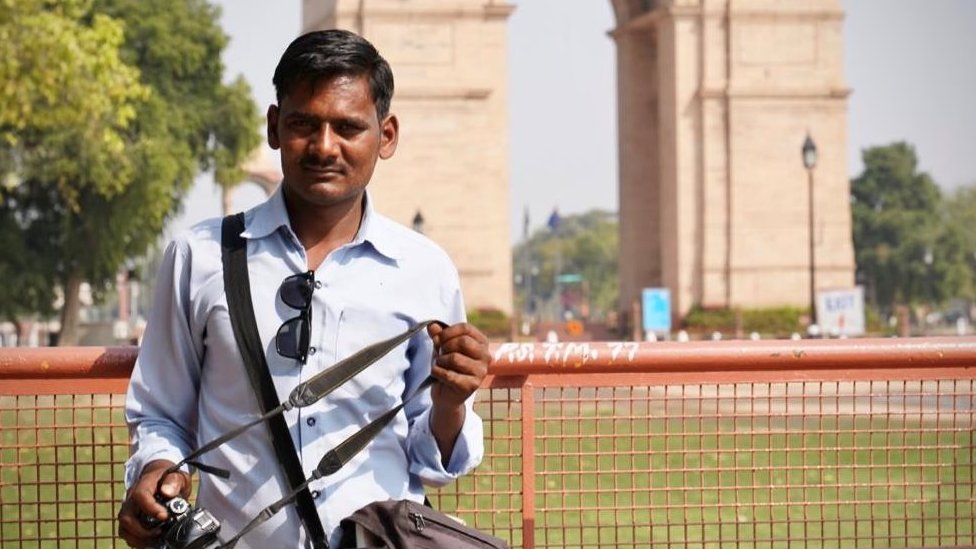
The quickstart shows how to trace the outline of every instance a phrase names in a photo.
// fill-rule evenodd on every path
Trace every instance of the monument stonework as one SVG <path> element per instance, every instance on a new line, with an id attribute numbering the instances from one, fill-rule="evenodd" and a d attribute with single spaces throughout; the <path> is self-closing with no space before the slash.
<path id="1" fill-rule="evenodd" d="M 406 0 L 332 1 L 306 0 L 303 5 L 303 31 L 340 27 L 358 32 L 372 41 L 393 67 L 396 88 L 391 109 L 401 121 L 400 141 L 394 158 L 379 163 L 369 190 L 381 211 L 409 227 L 420 213 L 424 233 L 445 248 L 458 266 L 467 308 L 497 309 L 510 314 L 513 308 L 511 241 L 509 225 L 510 203 L 507 48 L 507 20 L 514 7 L 506 3 L 481 0 Z"/>
<path id="2" fill-rule="evenodd" d="M 680 316 L 693 306 L 758 308 L 785 305 L 805 307 L 810 303 L 810 248 L 808 174 L 801 160 L 801 147 L 808 134 L 818 143 L 819 158 L 813 173 L 813 241 L 816 288 L 851 287 L 854 283 L 854 261 L 846 155 L 848 90 L 843 77 L 842 10 L 839 0 L 614 0 L 617 27 L 610 33 L 617 45 L 620 167 L 620 260 L 621 306 L 626 310 L 644 287 L 669 287 L 676 313 Z"/>
<path id="3" fill-rule="evenodd" d="M 817 288 L 850 287 L 855 281 L 846 157 L 847 89 L 843 76 L 842 9 L 839 0 L 611 0 L 617 23 L 611 34 L 617 49 L 619 123 L 621 308 L 627 311 L 644 287 L 670 287 L 675 314 L 680 317 L 693 306 L 747 308 L 809 304 L 810 270 L 808 175 L 801 161 L 801 145 L 808 134 L 818 143 L 819 159 L 813 174 L 813 238 Z M 303 0 L 303 30 L 341 27 L 357 31 L 373 41 L 393 65 L 397 83 L 393 109 L 402 121 L 401 144 L 394 159 L 380 164 L 371 191 L 381 209 L 408 226 L 420 212 L 426 234 L 442 245 L 458 263 L 468 306 L 513 312 L 509 190 L 506 24 L 514 6 L 490 0 Z"/>

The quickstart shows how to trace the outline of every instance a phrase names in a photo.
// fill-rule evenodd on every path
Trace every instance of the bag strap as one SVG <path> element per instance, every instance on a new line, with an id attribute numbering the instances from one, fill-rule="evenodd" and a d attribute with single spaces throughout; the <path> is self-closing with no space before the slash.
<path id="1" fill-rule="evenodd" d="M 273 410 L 280 405 L 260 341 L 255 319 L 250 289 L 247 260 L 247 242 L 240 235 L 244 228 L 244 213 L 224 217 L 222 224 L 222 257 L 224 282 L 232 328 L 253 389 L 264 412 Z M 272 445 L 291 488 L 295 489 L 305 483 L 305 477 L 286 423 L 282 415 L 275 415 L 268 421 Z M 328 549 L 328 541 L 309 490 L 306 485 L 298 494 L 296 504 L 298 513 L 315 549 Z"/>

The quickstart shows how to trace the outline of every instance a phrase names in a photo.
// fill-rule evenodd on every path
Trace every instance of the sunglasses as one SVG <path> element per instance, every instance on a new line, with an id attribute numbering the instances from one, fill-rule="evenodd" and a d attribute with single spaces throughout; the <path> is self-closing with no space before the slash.
<path id="1" fill-rule="evenodd" d="M 314 286 L 314 271 L 299 274 L 292 275 L 284 279 L 279 288 L 279 294 L 283 303 L 290 307 L 299 311 L 299 315 L 284 322 L 279 329 L 275 338 L 276 351 L 283 357 L 296 359 L 305 365 L 310 346 L 311 303 Z"/>

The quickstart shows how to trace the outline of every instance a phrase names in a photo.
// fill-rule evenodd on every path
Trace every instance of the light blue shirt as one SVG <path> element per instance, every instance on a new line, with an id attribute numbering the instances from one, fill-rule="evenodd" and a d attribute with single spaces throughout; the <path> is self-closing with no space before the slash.
<path id="1" fill-rule="evenodd" d="M 245 225 L 252 299 L 259 333 L 280 401 L 298 384 L 371 343 L 402 333 L 417 322 L 435 318 L 451 325 L 465 318 L 457 270 L 444 251 L 425 237 L 378 214 L 366 199 L 363 220 L 354 241 L 331 252 L 315 272 L 316 287 L 313 293 L 310 355 L 306 365 L 277 355 L 274 338 L 281 323 L 300 314 L 282 302 L 277 291 L 285 277 L 308 270 L 305 252 L 291 228 L 280 188 L 270 199 L 246 213 Z M 200 223 L 177 237 L 167 248 L 156 282 L 153 307 L 127 394 L 126 411 L 133 451 L 126 465 L 126 485 L 134 484 L 145 464 L 158 458 L 178 462 L 194 448 L 262 415 L 232 333 L 224 288 L 220 241 L 220 218 Z M 325 530 L 336 543 L 339 521 L 369 502 L 395 498 L 423 501 L 423 485 L 440 486 L 475 468 L 483 456 L 483 426 L 468 400 L 466 419 L 446 469 L 429 425 L 430 391 L 412 401 L 372 443 L 339 471 L 310 485 Z M 428 376 L 434 349 L 424 330 L 316 404 L 287 412 L 285 417 L 307 478 L 327 451 L 406 397 Z M 264 508 L 286 494 L 286 483 L 264 425 L 259 425 L 202 457 L 201 462 L 232 471 L 228 481 L 209 474 L 197 474 L 197 502 L 222 522 L 221 538 L 228 539 Z M 244 537 L 238 547 L 302 547 L 308 542 L 294 506 L 288 507 Z"/>

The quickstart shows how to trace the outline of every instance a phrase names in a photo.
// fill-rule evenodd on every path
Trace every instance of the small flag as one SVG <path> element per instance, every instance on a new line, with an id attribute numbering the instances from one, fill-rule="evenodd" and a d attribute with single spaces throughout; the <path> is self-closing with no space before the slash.
<path id="1" fill-rule="evenodd" d="M 557 207 L 553 211 L 548 219 L 547 224 L 549 228 L 553 231 L 557 231 L 560 222 L 560 218 Z"/>

